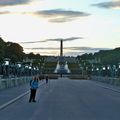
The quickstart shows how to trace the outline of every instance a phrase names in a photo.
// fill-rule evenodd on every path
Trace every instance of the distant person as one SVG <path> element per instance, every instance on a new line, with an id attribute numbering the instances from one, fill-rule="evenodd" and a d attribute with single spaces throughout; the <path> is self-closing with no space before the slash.
<path id="1" fill-rule="evenodd" d="M 33 78 L 30 82 L 30 95 L 29 102 L 36 102 L 35 98 L 37 89 L 38 87 L 38 78 L 36 76 L 34 77 Z"/>
<path id="2" fill-rule="evenodd" d="M 39 79 L 41 82 L 42 78 L 41 75 L 39 75 Z"/>
<path id="3" fill-rule="evenodd" d="M 48 83 L 48 75 L 45 76 L 46 84 Z"/>

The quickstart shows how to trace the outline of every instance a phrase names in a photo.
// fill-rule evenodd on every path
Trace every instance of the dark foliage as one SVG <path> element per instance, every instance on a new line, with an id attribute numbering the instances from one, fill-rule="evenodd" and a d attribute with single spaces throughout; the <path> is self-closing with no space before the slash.
<path id="1" fill-rule="evenodd" d="M 78 56 L 76 57 L 80 60 L 84 60 L 84 61 L 93 59 L 96 60 L 100 60 L 101 64 L 106 65 L 114 65 L 120 63 L 120 48 L 116 48 L 112 50 L 102 50 L 93 54 L 84 54 L 80 56 Z"/>

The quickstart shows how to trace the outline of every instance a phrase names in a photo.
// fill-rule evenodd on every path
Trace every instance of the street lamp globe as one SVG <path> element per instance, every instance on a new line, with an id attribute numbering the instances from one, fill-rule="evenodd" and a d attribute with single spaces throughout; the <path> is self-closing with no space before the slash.
<path id="1" fill-rule="evenodd" d="M 4 61 L 4 66 L 3 70 L 4 68 L 3 76 L 5 77 L 9 77 L 9 63 L 10 59 L 9 58 L 5 58 Z"/>
<path id="2" fill-rule="evenodd" d="M 6 66 L 10 65 L 9 64 L 10 59 L 9 58 L 5 58 L 4 61 L 4 65 Z"/>

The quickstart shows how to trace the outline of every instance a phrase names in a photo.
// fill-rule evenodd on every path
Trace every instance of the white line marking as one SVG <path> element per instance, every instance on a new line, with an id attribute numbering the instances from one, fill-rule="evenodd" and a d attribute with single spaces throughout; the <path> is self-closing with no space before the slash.
<path id="1" fill-rule="evenodd" d="M 24 93 L 13 99 L 7 102 L 0 106 L 0 110 L 4 109 L 5 108 L 11 104 L 15 102 L 26 95 L 31 91 L 29 90 Z M 46 83 L 43 83 L 39 85 L 39 87 L 44 84 Z"/>

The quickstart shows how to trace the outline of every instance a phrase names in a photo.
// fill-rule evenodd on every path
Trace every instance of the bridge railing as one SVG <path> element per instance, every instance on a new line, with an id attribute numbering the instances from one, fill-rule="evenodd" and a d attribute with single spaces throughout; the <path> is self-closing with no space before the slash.
<path id="1" fill-rule="evenodd" d="M 106 77 L 98 76 L 91 76 L 91 80 L 99 81 L 100 82 L 107 83 L 113 85 L 120 85 L 120 78 L 111 77 L 107 77 L 106 75 Z"/>
<path id="2" fill-rule="evenodd" d="M 17 86 L 28 83 L 30 81 L 31 77 L 15 77 L 17 78 L 12 78 L 0 79 L 0 90 L 3 89 Z"/>

